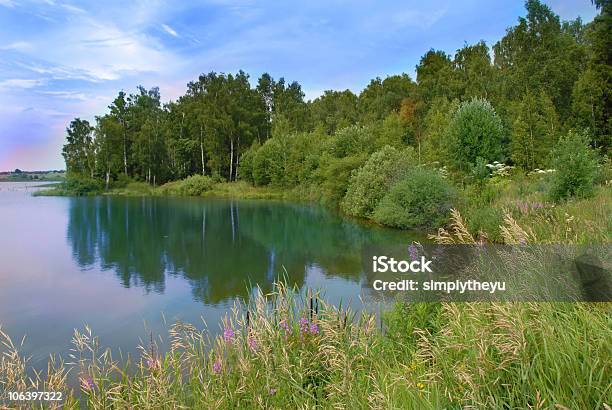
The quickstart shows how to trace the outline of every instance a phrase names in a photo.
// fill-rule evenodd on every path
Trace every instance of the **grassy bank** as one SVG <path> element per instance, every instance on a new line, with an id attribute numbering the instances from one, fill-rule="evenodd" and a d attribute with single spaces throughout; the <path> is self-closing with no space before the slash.
<path id="1" fill-rule="evenodd" d="M 612 402 L 610 379 L 611 325 L 609 304 L 595 305 L 551 303 L 495 303 L 398 305 L 387 314 L 382 326 L 370 313 L 358 315 L 316 299 L 315 310 L 310 310 L 310 299 L 301 299 L 280 287 L 275 294 L 256 298 L 226 319 L 221 336 L 213 338 L 208 331 L 178 323 L 168 331 L 172 346 L 167 354 L 159 355 L 154 344 L 141 347 L 142 355 L 128 364 L 117 361 L 90 330 L 76 331 L 73 339 L 74 359 L 68 364 L 51 363 L 50 375 L 44 380 L 30 381 L 25 374 L 26 363 L 13 348 L 6 335 L 2 335 L 7 355 L 0 359 L 0 373 L 3 391 L 62 391 L 68 396 L 62 408 L 76 408 L 86 403 L 88 408 L 149 408 L 424 408 L 602 408 Z M 68 373 L 79 377 L 81 398 L 66 386 Z"/>
<path id="2" fill-rule="evenodd" d="M 27 364 L 7 335 L 2 334 L 4 353 L 0 359 L 0 391 L 63 391 L 68 396 L 62 408 L 76 408 L 85 404 L 90 408 L 394 408 L 606 408 L 612 401 L 611 365 L 612 313 L 610 303 L 461 303 L 397 304 L 380 319 L 367 312 L 356 314 L 340 306 L 329 305 L 312 290 L 300 294 L 278 284 L 269 295 L 256 294 L 247 304 L 238 303 L 220 324 L 221 334 L 215 337 L 206 329 L 199 329 L 187 324 L 175 324 L 169 331 L 170 351 L 161 355 L 153 341 L 141 347 L 141 355 L 128 363 L 117 361 L 90 329 L 74 332 L 72 356 L 69 363 L 50 362 L 49 376 L 30 381 L 26 375 Z M 450 230 L 440 232 L 433 238 L 436 242 L 473 243 L 477 236 L 468 231 L 460 215 L 455 212 Z M 538 240 L 534 234 L 506 214 L 501 236 L 507 244 L 523 239 Z M 68 374 L 78 376 L 80 392 L 67 387 Z"/>
<path id="3" fill-rule="evenodd" d="M 33 194 L 36 196 L 83 196 L 98 195 L 121 196 L 186 196 L 219 197 L 241 199 L 299 199 L 299 196 L 283 190 L 270 187 L 255 187 L 243 181 L 231 182 L 216 182 L 208 184 L 205 189 L 197 190 L 193 193 L 189 193 L 183 185 L 185 180 L 179 180 L 155 187 L 143 182 L 130 182 L 122 186 L 116 186 L 106 190 L 100 188 L 85 192 L 78 193 L 68 188 L 63 184 L 52 188 L 38 191 Z"/>
<path id="4" fill-rule="evenodd" d="M 596 243 L 609 242 L 612 237 L 612 221 L 609 217 L 612 213 L 612 184 L 604 183 L 595 187 L 592 196 L 557 202 L 550 200 L 548 193 L 550 182 L 548 176 L 535 174 L 527 175 L 518 174 L 513 176 L 493 178 L 479 184 L 470 184 L 456 188 L 456 207 L 463 216 L 467 226 L 477 238 L 488 242 L 499 243 L 503 242 L 500 228 L 503 224 L 504 214 L 509 214 L 523 226 L 528 226 L 540 243 Z M 149 196 L 186 196 L 219 197 L 239 199 L 262 199 L 310 201 L 333 207 L 335 203 L 329 203 L 320 191 L 310 186 L 297 186 L 292 189 L 286 189 L 270 186 L 254 186 L 245 181 L 229 182 L 216 182 L 207 177 L 196 176 L 155 187 L 143 182 L 131 182 L 105 190 L 100 187 L 94 190 L 83 192 L 82 195 Z M 33 195 L 72 196 L 76 193 L 63 183 L 49 189 L 36 191 Z"/>

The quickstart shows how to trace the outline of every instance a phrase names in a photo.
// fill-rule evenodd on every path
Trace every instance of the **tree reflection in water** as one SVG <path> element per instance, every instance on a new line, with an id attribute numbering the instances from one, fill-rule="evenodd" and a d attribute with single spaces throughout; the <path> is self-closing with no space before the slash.
<path id="1" fill-rule="evenodd" d="M 176 275 L 190 282 L 194 298 L 208 304 L 216 304 L 229 298 L 249 296 L 248 284 L 258 285 L 265 291 L 270 291 L 273 280 L 285 272 L 290 283 L 300 286 L 304 283 L 306 268 L 316 264 L 325 274 L 358 281 L 362 271 L 361 248 L 369 243 L 399 240 L 407 237 L 401 233 L 360 225 L 319 207 L 291 203 L 191 198 L 155 198 L 97 197 L 93 198 L 71 198 L 67 236 L 76 262 L 84 270 L 99 263 L 102 269 L 114 271 L 124 287 L 139 286 L 150 292 L 164 293 L 166 275 Z"/>

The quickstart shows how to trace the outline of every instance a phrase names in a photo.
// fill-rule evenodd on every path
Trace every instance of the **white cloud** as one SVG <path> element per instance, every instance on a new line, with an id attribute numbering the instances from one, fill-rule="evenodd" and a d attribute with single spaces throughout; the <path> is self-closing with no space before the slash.
<path id="1" fill-rule="evenodd" d="M 166 24 L 162 24 L 161 26 L 164 31 L 170 35 L 174 37 L 179 37 L 178 33 L 171 27 L 170 26 Z"/>
<path id="2" fill-rule="evenodd" d="M 0 90 L 28 89 L 43 85 L 45 83 L 44 80 L 38 79 L 8 79 L 0 81 Z"/>
<path id="3" fill-rule="evenodd" d="M 84 93 L 75 91 L 44 91 L 40 93 L 51 97 L 55 97 L 65 99 L 82 101 L 86 101 L 94 97 L 89 96 Z"/>
<path id="4" fill-rule="evenodd" d="M 423 28 L 429 28 L 447 13 L 446 9 L 440 8 L 438 10 L 432 11 L 408 10 L 401 11 L 393 15 L 392 21 L 401 27 L 409 26 Z"/>
<path id="5" fill-rule="evenodd" d="M 11 43 L 4 46 L 0 46 L 0 50 L 6 50 L 25 51 L 29 50 L 32 48 L 32 44 L 28 42 L 22 41 L 18 41 Z"/>
<path id="6" fill-rule="evenodd" d="M 61 7 L 70 12 L 76 14 L 83 14 L 88 13 L 83 9 L 70 4 L 64 3 L 59 5 L 61 6 Z"/>
<path id="7" fill-rule="evenodd" d="M 15 6 L 15 2 L 12 0 L 0 0 L 0 6 L 11 7 L 11 8 Z"/>

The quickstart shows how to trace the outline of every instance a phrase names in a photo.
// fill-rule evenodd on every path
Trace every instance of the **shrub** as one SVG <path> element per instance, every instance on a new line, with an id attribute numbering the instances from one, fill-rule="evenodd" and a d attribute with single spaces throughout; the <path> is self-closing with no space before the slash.
<path id="1" fill-rule="evenodd" d="M 455 197 L 455 192 L 449 182 L 436 171 L 416 168 L 395 185 L 389 191 L 380 202 L 373 215 L 374 220 L 384 225 L 401 228 L 438 227 L 444 223 L 448 215 Z"/>
<path id="2" fill-rule="evenodd" d="M 322 144 L 322 138 L 312 133 L 297 133 L 289 136 L 283 139 L 283 143 L 286 153 L 286 161 L 284 169 L 284 186 L 292 188 L 300 184 L 306 184 L 311 183 L 315 172 L 319 164 L 319 158 L 321 154 Z"/>
<path id="3" fill-rule="evenodd" d="M 556 170 L 552 178 L 551 188 L 549 194 L 552 199 L 556 201 L 560 201 L 572 197 L 590 197 L 593 193 L 598 170 L 598 161 L 597 156 L 593 150 L 589 147 L 589 139 L 587 133 L 578 133 L 570 131 L 565 137 L 562 137 L 553 152 L 553 165 Z"/>
<path id="4" fill-rule="evenodd" d="M 451 118 L 448 129 L 449 148 L 448 152 L 457 169 L 468 171 L 475 167 L 479 157 L 488 163 L 502 159 L 503 150 L 504 130 L 502 122 L 489 102 L 483 99 L 471 99 L 473 100 L 461 103 Z"/>
<path id="5" fill-rule="evenodd" d="M 340 158 L 359 154 L 367 151 L 376 144 L 374 142 L 375 138 L 371 129 L 368 127 L 353 125 L 337 131 L 333 137 L 329 140 L 328 150 L 333 156 Z"/>
<path id="6" fill-rule="evenodd" d="M 283 147 L 278 138 L 271 138 L 266 141 L 257 151 L 254 155 L 252 168 L 253 180 L 255 185 L 266 185 L 270 184 L 277 185 L 282 185 L 284 174 L 284 164 Z"/>
<path id="7" fill-rule="evenodd" d="M 121 174 L 118 174 L 116 179 L 112 183 L 112 188 L 123 188 L 127 187 L 127 185 L 133 182 L 134 182 L 134 180 L 124 173 L 119 173 Z"/>
<path id="8" fill-rule="evenodd" d="M 213 188 L 214 182 L 210 177 L 203 175 L 193 175 L 182 180 L 179 186 L 179 190 L 180 194 L 187 196 L 199 196 Z"/>
<path id="9" fill-rule="evenodd" d="M 380 150 L 373 153 L 364 165 L 352 174 L 350 178 L 346 194 L 341 203 L 341 209 L 348 214 L 364 218 L 369 218 L 380 201 L 394 183 L 406 173 L 411 161 L 414 157 L 412 148 L 401 151 L 389 146 L 385 146 Z"/>
<path id="10" fill-rule="evenodd" d="M 72 175 L 67 178 L 65 182 L 65 188 L 68 193 L 72 195 L 82 196 L 83 195 L 94 195 L 100 193 L 103 189 L 102 182 L 96 179 L 86 176 L 82 176 Z"/>
<path id="11" fill-rule="evenodd" d="M 254 159 L 257 152 L 261 145 L 256 141 L 249 147 L 249 149 L 243 153 L 240 159 L 238 174 L 240 179 L 245 180 L 251 183 L 254 183 L 253 175 L 253 171 Z"/>
<path id="12" fill-rule="evenodd" d="M 340 158 L 335 158 L 326 153 L 321 157 L 320 166 L 316 173 L 317 178 L 320 182 L 321 188 L 321 201 L 324 205 L 334 207 L 338 206 L 340 202 L 346 193 L 349 179 L 353 171 L 363 165 L 367 158 L 364 154 Z"/>
<path id="13" fill-rule="evenodd" d="M 199 196 L 212 189 L 215 183 L 211 177 L 202 175 L 194 175 L 178 181 L 169 182 L 161 186 L 158 192 L 163 195 L 188 196 Z"/>

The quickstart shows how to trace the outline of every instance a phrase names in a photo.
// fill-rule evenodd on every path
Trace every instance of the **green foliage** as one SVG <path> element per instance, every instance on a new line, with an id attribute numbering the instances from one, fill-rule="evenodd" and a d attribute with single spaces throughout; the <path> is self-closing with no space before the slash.
<path id="1" fill-rule="evenodd" d="M 572 111 L 577 126 L 588 128 L 593 131 L 594 141 L 593 142 L 596 147 L 601 147 L 605 150 L 609 149 L 612 145 L 612 126 L 609 116 L 609 110 L 610 104 L 606 105 L 606 101 L 612 93 L 611 77 L 612 77 L 610 66 L 601 67 L 599 65 L 594 68 L 589 68 L 583 72 L 574 85 L 572 97 Z"/>
<path id="2" fill-rule="evenodd" d="M 586 132 L 575 132 L 571 131 L 560 140 L 553 152 L 553 165 L 556 170 L 553 177 L 550 193 L 551 198 L 556 201 L 560 201 L 572 197 L 588 197 L 593 195 L 594 185 L 598 170 L 598 161 L 596 153 L 589 147 L 589 138 Z"/>
<path id="3" fill-rule="evenodd" d="M 321 136 L 316 133 L 300 133 L 293 134 L 284 139 L 282 143 L 285 147 L 286 155 L 286 160 L 284 168 L 284 187 L 291 188 L 300 185 L 310 184 L 313 183 L 315 173 L 319 165 L 319 161 L 323 147 L 323 143 L 326 139 L 325 135 Z"/>
<path id="4" fill-rule="evenodd" d="M 328 154 L 324 154 L 321 159 L 320 166 L 316 174 L 316 178 L 321 187 L 321 202 L 327 206 L 336 207 L 340 204 L 346 193 L 349 180 L 353 172 L 364 164 L 368 157 L 363 154 L 339 158 L 334 157 Z"/>
<path id="5" fill-rule="evenodd" d="M 386 337 L 395 344 L 406 348 L 409 352 L 406 353 L 413 353 L 416 347 L 419 342 L 420 336 L 416 331 L 425 331 L 428 338 L 433 339 L 444 326 L 444 320 L 442 307 L 440 303 L 414 303 L 410 304 L 406 303 L 396 302 L 394 306 L 383 314 L 383 319 L 386 326 Z"/>
<path id="6" fill-rule="evenodd" d="M 572 87 L 584 66 L 586 51 L 577 32 L 571 29 L 571 25 L 562 25 L 559 17 L 545 4 L 537 0 L 529 0 L 525 3 L 528 15 L 518 18 L 518 24 L 508 29 L 506 35 L 494 46 L 495 64 L 499 68 L 500 87 L 504 97 L 511 101 L 520 99 L 527 89 L 536 92 L 542 90 L 551 98 L 558 113 L 563 117 L 568 117 L 570 112 Z"/>
<path id="7" fill-rule="evenodd" d="M 193 175 L 183 180 L 180 188 L 180 192 L 187 196 L 199 196 L 208 191 L 212 188 L 214 183 L 210 177 L 202 175 Z"/>
<path id="8" fill-rule="evenodd" d="M 305 198 L 317 198 L 335 207 L 344 198 L 352 170 L 361 166 L 371 154 L 388 145 L 400 151 L 410 145 L 416 150 L 418 164 L 436 162 L 448 168 L 453 179 L 484 187 L 489 175 L 484 164 L 509 158 L 522 170 L 549 167 L 550 153 L 561 131 L 581 127 L 590 129 L 590 145 L 606 155 L 611 144 L 609 111 L 610 79 L 610 7 L 600 4 L 599 13 L 591 23 L 583 24 L 581 20 L 563 21 L 549 7 L 537 0 L 528 0 L 526 4 L 526 15 L 507 31 L 492 50 L 483 42 L 465 45 L 452 54 L 432 49 L 423 55 L 416 69 L 416 83 L 406 74 L 373 79 L 357 96 L 349 90 L 339 91 L 328 90 L 313 102 L 305 102 L 301 84 L 262 74 L 254 88 L 246 72 L 204 74 L 188 84 L 187 93 L 163 105 L 159 89 L 138 87 L 134 93 L 119 92 L 106 113 L 96 117 L 95 126 L 77 118 L 69 124 L 63 152 L 69 174 L 93 176 L 107 187 L 125 187 L 132 181 L 143 181 L 154 187 L 197 174 L 214 176 L 214 182 L 233 181 L 238 178 L 267 190 L 284 189 L 292 194 L 303 193 Z M 369 205 L 349 212 L 371 218 L 374 207 Z M 375 196 L 357 200 L 347 199 L 346 207 L 356 201 L 378 201 Z M 165 186 L 177 195 L 182 182 Z M 349 191 L 349 198 L 360 196 Z"/>
<path id="9" fill-rule="evenodd" d="M 470 232 L 475 232 L 483 234 L 491 241 L 497 243 L 502 243 L 503 239 L 501 235 L 500 227 L 503 223 L 503 210 L 499 208 L 490 206 L 473 206 L 466 212 L 464 214 L 467 226 Z"/>
<path id="10" fill-rule="evenodd" d="M 124 188 L 129 184 L 133 182 L 133 179 L 128 176 L 128 175 L 124 173 L 120 173 L 113 182 L 112 185 L 113 188 Z"/>
<path id="11" fill-rule="evenodd" d="M 391 146 L 400 149 L 404 146 L 408 139 L 408 130 L 397 113 L 391 113 L 375 129 L 377 136 L 376 146 Z"/>
<path id="12" fill-rule="evenodd" d="M 425 160 L 431 162 L 435 161 L 444 163 L 448 162 L 447 144 L 448 140 L 448 127 L 453 114 L 458 108 L 458 100 L 450 101 L 446 97 L 435 98 L 425 117 L 425 128 L 423 142 L 423 156 Z"/>
<path id="13" fill-rule="evenodd" d="M 401 151 L 389 146 L 385 146 L 380 150 L 373 153 L 362 167 L 355 171 L 350 178 L 346 194 L 341 203 L 341 209 L 349 215 L 365 218 L 371 217 L 374 210 L 380 201 L 394 183 L 406 173 L 410 165 L 414 160 L 414 153 L 412 149 Z"/>
<path id="14" fill-rule="evenodd" d="M 72 195 L 80 196 L 85 195 L 94 195 L 102 192 L 103 188 L 101 181 L 87 176 L 81 176 L 71 175 L 66 178 L 64 185 L 65 190 Z"/>
<path id="15" fill-rule="evenodd" d="M 194 175 L 181 180 L 168 183 L 159 188 L 159 192 L 164 195 L 185 196 L 199 196 L 211 190 L 215 183 L 211 177 L 202 175 Z"/>
<path id="16" fill-rule="evenodd" d="M 93 128 L 88 121 L 77 118 L 70 123 L 66 131 L 67 132 L 66 143 L 63 147 L 62 154 L 66 163 L 67 172 L 72 174 L 93 176 L 95 162 L 93 138 L 92 138 Z"/>
<path id="17" fill-rule="evenodd" d="M 264 143 L 257 151 L 254 155 L 252 172 L 254 184 L 259 186 L 271 184 L 274 185 L 282 185 L 284 177 L 284 163 L 285 161 L 284 148 L 278 138 L 271 138 Z"/>
<path id="18" fill-rule="evenodd" d="M 370 127 L 353 125 L 340 130 L 327 142 L 327 149 L 329 153 L 337 158 L 340 158 L 354 155 L 362 153 L 369 153 L 375 145 L 375 137 Z"/>
<path id="19" fill-rule="evenodd" d="M 489 177 L 491 173 L 487 165 L 487 161 L 480 157 L 476 157 L 476 162 L 471 171 L 472 175 L 477 181 L 481 181 Z"/>
<path id="20" fill-rule="evenodd" d="M 240 159 L 239 171 L 238 173 L 240 179 L 245 180 L 253 184 L 254 184 L 254 177 L 253 173 L 254 165 L 254 161 L 256 154 L 260 147 L 260 143 L 256 140 L 249 148 L 248 150 L 243 153 Z"/>
<path id="21" fill-rule="evenodd" d="M 448 129 L 448 135 L 449 147 L 448 154 L 453 161 L 456 168 L 465 171 L 469 170 L 475 166 L 479 157 L 490 163 L 496 160 L 501 160 L 503 155 L 504 128 L 501 120 L 489 102 L 483 99 L 474 99 L 461 103 L 452 117 Z"/>
<path id="22" fill-rule="evenodd" d="M 340 91 L 326 90 L 323 95 L 317 98 L 311 103 L 310 108 L 314 127 L 322 126 L 327 134 L 333 134 L 338 130 L 349 126 L 356 123 L 358 118 L 357 107 L 357 96 L 349 90 Z"/>
<path id="23" fill-rule="evenodd" d="M 450 210 L 455 199 L 455 192 L 449 182 L 436 171 L 419 168 L 415 168 L 396 184 L 389 191 L 380 202 L 374 212 L 373 219 L 379 223 L 384 225 L 401 228 L 421 228 L 442 226 L 449 215 Z"/>
<path id="24" fill-rule="evenodd" d="M 515 117 L 512 132 L 512 138 L 510 146 L 512 159 L 516 165 L 526 170 L 540 169 L 547 168 L 549 164 L 549 151 L 558 137 L 559 127 L 557 115 L 553 103 L 543 91 L 537 96 L 528 91 L 514 109 Z"/>
<path id="25" fill-rule="evenodd" d="M 411 96 L 415 91 L 415 84 L 408 75 L 404 73 L 405 74 L 389 76 L 383 80 L 380 78 L 373 79 L 363 91 L 359 95 L 358 105 L 361 122 L 365 124 L 383 119 L 393 111 L 398 112 L 403 99 Z"/>

